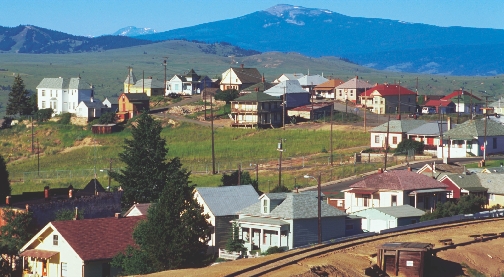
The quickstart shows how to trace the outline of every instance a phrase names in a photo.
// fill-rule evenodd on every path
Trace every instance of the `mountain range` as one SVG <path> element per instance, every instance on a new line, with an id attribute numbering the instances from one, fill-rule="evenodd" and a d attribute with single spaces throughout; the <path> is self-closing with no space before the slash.
<path id="1" fill-rule="evenodd" d="M 310 57 L 320 57 L 333 56 L 345 61 L 375 69 L 399 72 L 433 74 L 443 75 L 492 76 L 504 73 L 504 30 L 460 27 L 443 27 L 383 19 L 351 17 L 327 10 L 307 8 L 289 5 L 277 5 L 266 10 L 255 12 L 241 17 L 213 22 L 158 33 L 148 28 L 126 27 L 113 34 L 92 38 L 72 35 L 31 25 L 22 25 L 15 27 L 0 27 L 0 52 L 29 53 L 37 54 L 56 53 L 60 54 L 82 52 L 92 52 L 150 44 L 166 40 L 184 40 L 208 43 L 212 47 L 221 44 L 236 46 L 236 56 L 243 56 L 272 51 L 298 53 Z"/>

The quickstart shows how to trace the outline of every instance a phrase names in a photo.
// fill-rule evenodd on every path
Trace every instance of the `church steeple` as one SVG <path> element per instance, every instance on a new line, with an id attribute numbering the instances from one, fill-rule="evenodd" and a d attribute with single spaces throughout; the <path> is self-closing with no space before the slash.
<path id="1" fill-rule="evenodd" d="M 133 69 L 132 67 L 128 67 L 128 74 L 124 82 L 124 91 L 125 93 L 129 93 L 129 89 L 130 87 L 135 85 L 137 81 L 137 80 L 134 74 L 133 73 Z"/>

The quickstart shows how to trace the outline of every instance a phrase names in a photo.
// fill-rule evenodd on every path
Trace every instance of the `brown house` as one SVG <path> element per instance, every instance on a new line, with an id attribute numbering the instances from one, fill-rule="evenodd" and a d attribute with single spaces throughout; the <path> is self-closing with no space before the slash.
<path id="1" fill-rule="evenodd" d="M 117 114 L 120 120 L 126 120 L 135 116 L 139 114 L 144 111 L 149 111 L 149 98 L 146 94 L 142 93 L 122 93 L 118 99 L 119 111 Z"/>

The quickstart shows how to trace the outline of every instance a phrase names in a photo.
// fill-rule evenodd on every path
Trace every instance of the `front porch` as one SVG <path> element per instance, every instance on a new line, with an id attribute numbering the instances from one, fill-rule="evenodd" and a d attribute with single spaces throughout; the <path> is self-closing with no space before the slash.
<path id="1" fill-rule="evenodd" d="M 286 221 L 272 218 L 254 217 L 248 217 L 235 220 L 240 226 L 240 238 L 244 240 L 245 242 L 244 246 L 249 250 L 247 251 L 256 250 L 265 251 L 269 248 L 275 246 L 286 250 L 290 249 L 292 244 L 291 242 L 290 223 Z"/>

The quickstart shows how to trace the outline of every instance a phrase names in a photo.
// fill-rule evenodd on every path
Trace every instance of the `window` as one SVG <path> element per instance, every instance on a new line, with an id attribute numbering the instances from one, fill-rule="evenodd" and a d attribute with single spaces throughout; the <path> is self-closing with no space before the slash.
<path id="1" fill-rule="evenodd" d="M 337 203 L 338 208 L 339 207 L 343 207 L 343 205 L 344 201 L 342 200 L 338 200 Z"/>
<path id="2" fill-rule="evenodd" d="M 42 90 L 41 92 L 41 96 L 45 96 L 45 90 Z"/>
<path id="3" fill-rule="evenodd" d="M 375 135 L 375 139 L 374 142 L 376 143 L 380 143 L 380 136 L 379 135 Z"/>
<path id="4" fill-rule="evenodd" d="M 495 201 L 495 194 L 488 194 L 488 200 Z"/>
<path id="5" fill-rule="evenodd" d="M 392 195 L 391 198 L 391 206 L 397 206 L 397 197 L 396 195 Z"/>
<path id="6" fill-rule="evenodd" d="M 53 235 L 53 245 L 58 245 L 58 235 Z"/>
<path id="7" fill-rule="evenodd" d="M 268 213 L 268 202 L 265 198 L 263 201 L 263 213 Z"/>
<path id="8" fill-rule="evenodd" d="M 55 97 L 58 97 L 58 91 L 55 91 Z"/>
<path id="9" fill-rule="evenodd" d="M 362 195 L 363 197 L 363 206 L 366 207 L 370 206 L 370 196 L 368 195 Z"/>
<path id="10" fill-rule="evenodd" d="M 174 84 L 174 89 L 176 92 L 179 88 L 179 84 Z"/>
<path id="11" fill-rule="evenodd" d="M 46 103 L 47 102 L 43 101 L 41 103 L 41 109 L 45 109 L 46 107 Z"/>
<path id="12" fill-rule="evenodd" d="M 62 261 L 61 266 L 61 277 L 66 277 L 70 276 L 68 274 L 68 270 L 67 263 L 63 263 Z"/>
<path id="13" fill-rule="evenodd" d="M 392 137 L 392 144 L 397 144 L 397 137 L 393 136 L 395 137 Z"/>
<path id="14" fill-rule="evenodd" d="M 497 149 L 497 138 L 493 138 L 493 149 Z"/>

